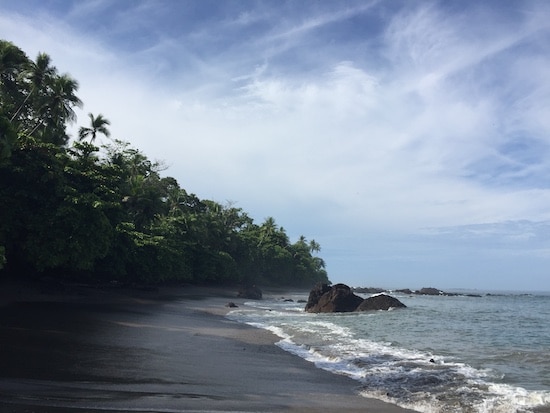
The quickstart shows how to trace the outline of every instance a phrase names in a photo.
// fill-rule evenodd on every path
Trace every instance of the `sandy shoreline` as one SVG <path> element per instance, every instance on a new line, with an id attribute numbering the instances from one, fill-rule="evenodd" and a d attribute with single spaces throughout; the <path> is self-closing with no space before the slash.
<path id="1" fill-rule="evenodd" d="M 60 295 L 19 288 L 2 288 L 0 302 L 0 412 L 80 412 L 84 411 L 183 412 L 200 411 L 223 412 L 332 412 L 406 412 L 399 407 L 358 396 L 355 390 L 357 383 L 350 379 L 315 368 L 312 364 L 288 353 L 273 344 L 279 339 L 269 332 L 234 322 L 224 317 L 228 310 L 225 306 L 230 300 L 241 306 L 243 302 L 230 290 L 192 287 L 154 291 L 93 290 L 80 287 Z"/>

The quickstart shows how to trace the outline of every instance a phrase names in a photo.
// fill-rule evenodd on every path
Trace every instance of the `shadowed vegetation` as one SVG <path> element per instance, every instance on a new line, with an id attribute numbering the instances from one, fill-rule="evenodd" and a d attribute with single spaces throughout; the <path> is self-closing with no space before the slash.
<path id="1" fill-rule="evenodd" d="M 302 237 L 294 244 L 271 216 L 259 225 L 240 208 L 198 198 L 181 187 L 175 178 L 161 176 L 162 167 L 126 142 L 114 139 L 96 147 L 96 141 L 103 136 L 108 138 L 110 121 L 102 115 L 89 114 L 89 125 L 80 127 L 78 139 L 71 143 L 65 128 L 76 120 L 74 109 L 83 105 L 76 95 L 79 83 L 66 74 L 59 74 L 47 54 L 41 52 L 33 62 L 18 47 L 7 41 L 0 41 L 0 206 L 0 275 L 40 277 L 46 275 L 79 282 L 157 283 L 179 281 L 195 283 L 260 283 L 274 285 L 309 286 L 328 279 L 323 260 L 315 255 L 320 251 L 319 243 Z"/>

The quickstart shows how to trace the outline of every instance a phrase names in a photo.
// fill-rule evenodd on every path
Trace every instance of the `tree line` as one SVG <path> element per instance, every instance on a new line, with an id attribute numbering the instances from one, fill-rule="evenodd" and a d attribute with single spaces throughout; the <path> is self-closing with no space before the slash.
<path id="1" fill-rule="evenodd" d="M 324 260 L 317 256 L 319 244 L 302 236 L 293 243 L 271 216 L 259 225 L 244 211 L 230 203 L 224 204 L 202 199 L 182 188 L 175 178 L 162 175 L 163 167 L 126 142 L 118 139 L 108 139 L 108 144 L 96 145 L 98 135 L 110 136 L 108 119 L 101 115 L 89 114 L 89 125 L 80 127 L 77 140 L 71 141 L 66 128 L 76 122 L 75 108 L 82 108 L 82 101 L 77 96 L 78 82 L 69 75 L 59 73 L 46 53 L 39 53 L 34 61 L 10 41 L 0 41 L 0 275 L 41 277 L 46 275 L 79 282 L 161 283 L 172 282 L 207 283 L 246 283 L 305 286 L 328 281 Z"/>

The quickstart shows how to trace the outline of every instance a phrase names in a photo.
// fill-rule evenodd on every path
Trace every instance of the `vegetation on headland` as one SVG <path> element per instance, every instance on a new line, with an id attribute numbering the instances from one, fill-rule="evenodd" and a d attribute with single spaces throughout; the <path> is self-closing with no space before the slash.
<path id="1" fill-rule="evenodd" d="M 198 283 L 257 284 L 305 286 L 328 281 L 324 261 L 316 255 L 320 249 L 319 244 L 302 236 L 294 244 L 271 216 L 258 226 L 241 208 L 199 198 L 183 189 L 175 178 L 161 176 L 162 167 L 126 142 L 114 139 L 105 145 L 95 146 L 99 135 L 109 136 L 109 121 L 102 115 L 89 114 L 90 125 L 80 127 L 78 140 L 71 142 L 66 127 L 76 121 L 75 108 L 83 106 L 77 95 L 78 82 L 69 75 L 59 73 L 46 53 L 40 53 L 34 62 L 12 42 L 0 41 L 0 275 L 43 277 L 48 276 L 76 282 L 116 282 L 132 284 L 175 282 Z"/>

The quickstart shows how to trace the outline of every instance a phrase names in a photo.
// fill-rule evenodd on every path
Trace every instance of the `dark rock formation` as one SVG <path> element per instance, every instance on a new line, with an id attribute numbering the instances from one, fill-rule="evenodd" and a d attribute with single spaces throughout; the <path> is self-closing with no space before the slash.
<path id="1" fill-rule="evenodd" d="M 474 294 L 468 294 L 452 293 L 443 291 L 435 288 L 430 287 L 428 288 L 423 288 L 420 290 L 415 292 L 415 294 L 422 295 L 446 296 L 464 296 L 477 297 L 481 297 L 480 295 Z"/>
<path id="2" fill-rule="evenodd" d="M 354 294 L 351 288 L 344 284 L 337 284 L 332 287 L 326 284 L 318 284 L 311 290 L 308 301 L 305 307 L 305 312 L 318 313 L 345 312 L 377 310 L 387 310 L 392 307 L 397 308 L 407 307 L 396 298 L 383 294 L 365 299 Z"/>
<path id="3" fill-rule="evenodd" d="M 226 307 L 233 308 L 237 308 L 238 306 L 233 302 L 228 302 L 226 305 Z"/>
<path id="4" fill-rule="evenodd" d="M 362 298 L 356 295 L 351 291 L 350 287 L 344 284 L 337 284 L 331 287 L 325 284 L 322 284 L 315 287 L 310 293 L 309 299 L 305 309 L 307 312 L 320 313 L 343 312 L 353 312 L 363 300 Z"/>
<path id="5" fill-rule="evenodd" d="M 405 294 L 409 294 L 409 295 L 413 293 L 409 288 L 404 288 L 406 289 L 401 289 L 395 290 L 395 292 Z"/>
<path id="6" fill-rule="evenodd" d="M 263 295 L 261 289 L 254 285 L 250 286 L 247 286 L 243 287 L 238 291 L 237 297 L 241 298 L 250 299 L 261 300 Z"/>
<path id="7" fill-rule="evenodd" d="M 310 309 L 317 305 L 321 296 L 330 291 L 331 287 L 327 284 L 319 283 L 311 290 L 305 307 L 305 311 L 310 312 Z"/>
<path id="8" fill-rule="evenodd" d="M 438 289 L 430 287 L 425 287 L 420 290 L 416 291 L 416 294 L 425 295 L 443 295 L 444 293 Z"/>
<path id="9" fill-rule="evenodd" d="M 354 293 L 365 294 L 376 294 L 385 292 L 386 290 L 381 288 L 373 287 L 356 287 L 351 289 Z"/>
<path id="10" fill-rule="evenodd" d="M 356 311 L 366 311 L 387 310 L 390 308 L 405 308 L 406 306 L 401 302 L 397 299 L 388 295 L 380 294 L 363 300 L 355 310 Z"/>

